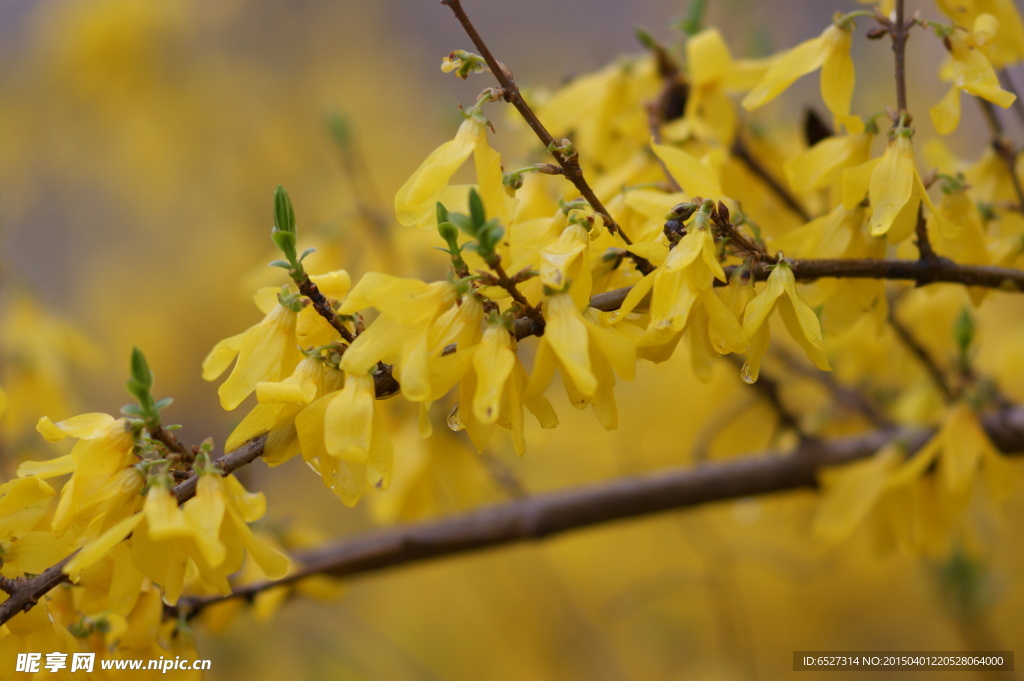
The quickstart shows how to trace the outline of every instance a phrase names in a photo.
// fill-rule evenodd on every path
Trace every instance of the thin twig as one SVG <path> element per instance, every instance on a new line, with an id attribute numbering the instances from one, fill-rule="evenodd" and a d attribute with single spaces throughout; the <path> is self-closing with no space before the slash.
<path id="1" fill-rule="evenodd" d="M 1010 76 L 1008 71 L 1004 68 L 998 72 L 998 77 L 1002 88 L 1014 94 L 1017 97 L 1013 103 L 1012 107 L 1021 123 L 1024 124 L 1024 101 L 1021 97 L 1021 93 L 1017 88 Z"/>
<path id="2" fill-rule="evenodd" d="M 890 313 L 889 323 L 901 341 L 907 348 L 919 361 L 926 370 L 929 376 L 948 402 L 954 398 L 954 392 L 946 378 L 945 374 L 928 352 L 917 340 L 905 325 L 900 322 L 894 313 Z"/>
<path id="3" fill-rule="evenodd" d="M 767 170 L 749 151 L 741 137 L 737 136 L 731 151 L 732 155 L 738 159 L 756 176 L 791 210 L 805 222 L 810 222 L 813 218 L 810 214 L 784 186 L 770 174 Z"/>
<path id="4" fill-rule="evenodd" d="M 460 0 L 441 0 L 442 4 L 447 5 L 453 12 L 455 16 L 503 89 L 503 99 L 514 106 L 531 129 L 553 156 L 563 171 L 564 176 L 573 184 L 594 211 L 602 216 L 610 232 L 617 234 L 629 246 L 632 242 L 601 202 L 587 182 L 580 166 L 578 154 L 567 156 L 559 150 L 559 144 L 542 123 L 523 97 L 509 70 L 494 57 L 489 48 L 477 31 L 462 6 Z M 638 270 L 646 274 L 653 271 L 653 265 L 644 258 L 630 254 L 636 265 Z"/>
<path id="5" fill-rule="evenodd" d="M 672 469 L 646 475 L 621 478 L 601 484 L 537 495 L 443 519 L 378 530 L 305 554 L 302 568 L 280 580 L 241 585 L 228 596 L 202 596 L 180 599 L 178 612 L 191 616 L 211 605 L 233 599 L 249 599 L 268 589 L 300 581 L 312 575 L 344 577 L 495 547 L 536 540 L 586 527 L 725 500 L 815 487 L 819 469 L 869 457 L 885 444 L 897 438 L 907 443 L 909 452 L 915 452 L 934 434 L 934 429 L 902 428 L 882 429 L 854 437 L 807 441 L 794 453 L 768 451 L 723 462 Z M 1024 450 L 1024 407 L 1018 406 L 981 419 L 989 437 L 1002 452 L 1015 455 Z"/>
<path id="6" fill-rule="evenodd" d="M 918 211 L 915 229 L 916 240 L 915 243 L 919 252 L 919 260 L 927 262 L 934 262 L 939 258 L 933 249 L 927 230 L 927 222 L 923 210 L 923 202 L 918 206 Z"/>
<path id="7" fill-rule="evenodd" d="M 346 327 L 317 286 L 304 272 L 302 277 L 294 279 L 301 293 L 310 300 L 316 312 L 332 326 L 346 342 L 351 343 L 355 340 L 355 335 Z"/>
<path id="8" fill-rule="evenodd" d="M 895 10 L 897 19 L 890 29 L 892 40 L 892 46 L 895 56 L 895 75 L 897 95 L 897 125 L 907 111 L 907 91 L 905 61 L 906 45 L 909 35 L 908 27 L 905 21 L 905 15 L 904 0 L 896 0 Z"/>
<path id="9" fill-rule="evenodd" d="M 777 347 L 772 351 L 786 366 L 789 370 L 811 379 L 821 384 L 832 396 L 836 403 L 860 413 L 873 425 L 878 428 L 886 428 L 894 426 L 892 422 L 861 390 L 839 383 L 835 378 L 833 373 L 820 371 L 809 367 L 803 362 L 798 360 L 793 354 L 783 348 Z"/>

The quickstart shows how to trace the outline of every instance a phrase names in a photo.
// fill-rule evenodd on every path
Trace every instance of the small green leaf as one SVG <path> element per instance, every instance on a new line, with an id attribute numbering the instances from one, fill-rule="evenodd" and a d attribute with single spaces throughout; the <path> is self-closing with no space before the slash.
<path id="1" fill-rule="evenodd" d="M 316 247 L 311 247 L 306 249 L 305 249 L 298 259 L 300 263 L 308 256 L 316 251 Z"/>
<path id="2" fill-rule="evenodd" d="M 122 414 L 139 418 L 145 418 L 145 412 L 138 405 L 134 404 L 128 404 L 123 406 L 121 410 Z"/>
<path id="3" fill-rule="evenodd" d="M 166 397 L 159 400 L 154 404 L 153 409 L 158 412 L 162 410 L 173 403 L 173 397 Z"/>
<path id="4" fill-rule="evenodd" d="M 290 269 L 291 265 L 287 261 L 281 260 L 275 260 L 268 264 L 273 267 L 280 267 L 286 269 Z"/>

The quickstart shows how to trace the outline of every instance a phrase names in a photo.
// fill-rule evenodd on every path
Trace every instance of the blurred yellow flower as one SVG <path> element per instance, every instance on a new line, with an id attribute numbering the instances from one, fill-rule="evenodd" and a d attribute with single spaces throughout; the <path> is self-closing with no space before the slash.
<path id="1" fill-rule="evenodd" d="M 986 47 L 998 29 L 998 20 L 992 14 L 979 14 L 975 20 L 973 30 L 969 33 L 955 29 L 946 37 L 946 44 L 951 56 L 952 87 L 939 103 L 930 109 L 930 115 L 936 131 L 943 135 L 951 133 L 958 127 L 960 119 L 960 91 L 982 98 L 1006 109 L 1016 100 L 1016 96 L 1002 88 L 992 64 L 986 54 Z"/>

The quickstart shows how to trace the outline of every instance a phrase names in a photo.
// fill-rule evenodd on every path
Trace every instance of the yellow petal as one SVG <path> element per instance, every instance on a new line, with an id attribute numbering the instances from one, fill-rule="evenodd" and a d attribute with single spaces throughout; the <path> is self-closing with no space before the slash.
<path id="1" fill-rule="evenodd" d="M 454 139 L 443 143 L 429 155 L 397 192 L 394 205 L 399 223 L 408 226 L 414 225 L 423 217 L 424 213 L 434 210 L 434 195 L 447 184 L 454 173 L 465 161 L 473 151 L 479 134 L 485 134 L 481 124 L 472 119 L 466 119 L 461 125 Z"/>
<path id="2" fill-rule="evenodd" d="M 473 401 L 474 417 L 483 424 L 488 425 L 496 422 L 500 412 L 505 385 L 511 374 L 516 362 L 515 354 L 510 348 L 510 338 L 508 330 L 500 324 L 492 324 L 484 333 L 483 340 L 477 349 L 473 359 L 473 364 L 477 377 L 477 381 Z"/>
<path id="3" fill-rule="evenodd" d="M 586 327 L 578 310 L 570 297 L 566 294 L 557 294 L 548 298 L 545 310 L 547 321 L 544 337 L 557 357 L 564 371 L 581 393 L 589 398 L 597 388 L 597 380 L 590 367 L 589 345 Z"/>
<path id="4" fill-rule="evenodd" d="M 900 212 L 908 202 L 913 194 L 916 169 L 909 138 L 899 133 L 889 144 L 880 162 L 871 173 L 869 188 L 869 196 L 873 213 L 869 223 L 872 236 L 877 236 L 887 233 Z"/>
<path id="5" fill-rule="evenodd" d="M 71 577 L 74 582 L 82 570 L 91 566 L 108 554 L 113 548 L 131 534 L 143 519 L 143 515 L 139 513 L 128 517 L 119 522 L 80 550 L 63 568 L 63 572 Z"/>
<path id="6" fill-rule="evenodd" d="M 104 435 L 110 431 L 111 425 L 116 421 L 112 416 L 102 413 L 88 413 L 72 417 L 56 424 L 47 417 L 40 418 L 36 427 L 37 431 L 48 441 L 55 442 L 68 437 L 83 439 L 91 439 Z"/>
<path id="7" fill-rule="evenodd" d="M 828 34 L 833 27 L 829 27 L 821 36 L 802 43 L 777 57 L 763 78 L 741 102 L 742 106 L 749 111 L 757 108 L 773 100 L 799 78 L 821 67 L 829 53 Z"/>
<path id="8" fill-rule="evenodd" d="M 887 477 L 902 456 L 902 449 L 897 445 L 890 444 L 883 448 L 873 458 L 846 466 L 830 485 L 829 483 L 816 512 L 813 529 L 815 534 L 822 540 L 834 542 L 844 539 L 860 524 L 881 497 L 886 488 Z"/>
<path id="9" fill-rule="evenodd" d="M 690 196 L 700 196 L 706 198 L 717 198 L 723 195 L 719 182 L 711 169 L 683 150 L 674 147 L 656 143 L 652 139 L 651 146 L 655 153 L 664 163 L 669 173 Z"/>
<path id="10" fill-rule="evenodd" d="M 854 64 L 850 54 L 851 32 L 832 26 L 826 32 L 829 53 L 822 66 L 821 79 L 821 90 L 823 99 L 830 112 L 839 119 L 845 119 L 849 114 L 855 82 L 855 73 Z"/>
<path id="11" fill-rule="evenodd" d="M 348 375 L 343 389 L 336 394 L 327 405 L 324 418 L 324 442 L 328 454 L 350 462 L 365 463 L 369 453 L 374 409 L 374 383 L 371 375 Z"/>
<path id="12" fill-rule="evenodd" d="M 931 120 L 936 131 L 941 135 L 947 135 L 954 131 L 959 125 L 961 113 L 960 100 L 960 90 L 954 86 L 950 88 L 946 95 L 934 106 L 929 111 Z"/>

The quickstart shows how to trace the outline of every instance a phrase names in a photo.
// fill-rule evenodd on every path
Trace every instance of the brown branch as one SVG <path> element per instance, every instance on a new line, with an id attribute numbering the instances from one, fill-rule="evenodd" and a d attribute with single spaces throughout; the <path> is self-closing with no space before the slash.
<path id="1" fill-rule="evenodd" d="M 827 278 L 896 280 L 916 282 L 920 285 L 939 283 L 951 283 L 988 288 L 1009 292 L 1024 292 L 1024 270 L 986 266 L 963 265 L 944 259 L 928 263 L 919 261 L 888 259 L 826 259 L 806 260 L 788 259 L 796 279 L 805 283 Z M 603 311 L 612 311 L 619 308 L 632 287 L 624 287 L 595 295 L 591 298 L 590 306 Z M 756 281 L 766 281 L 770 273 L 768 263 L 752 263 L 749 270 Z M 739 266 L 724 267 L 728 279 Z M 716 280 L 714 285 L 723 286 L 727 284 Z"/>
<path id="2" fill-rule="evenodd" d="M 438 520 L 378 530 L 305 554 L 303 568 L 279 580 L 240 585 L 231 595 L 185 598 L 178 602 L 179 612 L 191 616 L 208 606 L 232 599 L 250 599 L 264 590 L 296 582 L 313 575 L 346 577 L 485 549 L 535 540 L 600 524 L 733 499 L 815 487 L 819 469 L 868 457 L 894 438 L 908 442 L 908 452 L 916 452 L 935 430 L 905 427 L 879 430 L 853 437 L 806 441 L 792 454 L 770 451 L 717 463 L 675 468 L 645 475 L 621 478 L 594 485 L 537 495 Z M 982 420 L 988 435 L 999 449 L 1008 454 L 1024 452 L 1024 407 L 1019 406 L 991 414 Z"/>
<path id="3" fill-rule="evenodd" d="M 503 99 L 514 106 L 534 133 L 550 152 L 562 169 L 564 176 L 572 183 L 595 212 L 602 216 L 610 232 L 617 234 L 628 245 L 633 244 L 621 227 L 612 217 L 587 182 L 580 166 L 578 154 L 568 156 L 559 150 L 560 145 L 549 132 L 523 97 L 509 70 L 496 59 L 472 23 L 461 4 L 461 0 L 441 0 L 442 4 L 447 5 L 451 10 L 503 89 Z M 646 274 L 653 271 L 653 265 L 644 258 L 630 254 L 636 265 L 638 270 Z"/>
<path id="4" fill-rule="evenodd" d="M 515 281 L 510 277 L 502 266 L 500 256 L 496 254 L 486 262 L 497 276 L 498 285 L 509 294 L 516 303 L 522 308 L 524 316 L 533 321 L 533 327 L 539 331 L 531 335 L 541 335 L 545 322 L 541 312 L 529 302 L 518 288 Z"/>
<path id="5" fill-rule="evenodd" d="M 79 552 L 77 550 L 35 577 L 6 580 L 4 590 L 11 596 L 0 605 L 0 626 L 21 612 L 27 612 L 47 593 L 69 579 L 63 571 L 68 562 Z M 247 442 L 237 449 L 219 458 L 215 463 L 226 475 L 262 456 L 266 435 L 261 435 Z M 198 480 L 198 474 L 174 487 L 174 493 L 179 505 L 195 496 Z"/>

